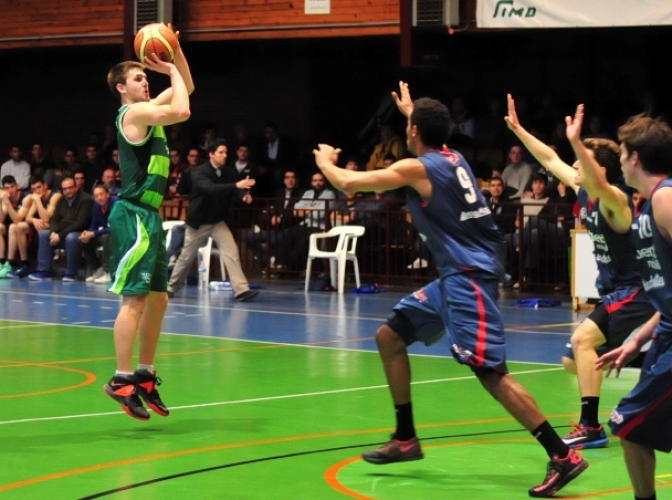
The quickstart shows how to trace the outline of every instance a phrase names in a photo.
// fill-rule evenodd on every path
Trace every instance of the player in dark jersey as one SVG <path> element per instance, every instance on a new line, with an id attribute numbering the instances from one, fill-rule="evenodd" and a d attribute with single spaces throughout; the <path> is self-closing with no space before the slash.
<path id="1" fill-rule="evenodd" d="M 178 47 L 173 63 L 163 62 L 154 55 L 147 56 L 144 65 L 137 62 L 129 61 L 118 64 L 108 73 L 108 84 L 112 92 L 120 96 L 122 105 L 117 120 L 122 188 L 109 218 L 112 280 L 108 290 L 123 296 L 122 304 L 114 326 L 114 336 L 118 370 L 103 389 L 109 396 L 118 402 L 128 415 L 139 420 L 147 420 L 150 416 L 140 396 L 156 414 L 167 416 L 170 412 L 162 401 L 156 388 L 160 383 L 153 364 L 167 302 L 167 264 L 165 238 L 158 210 L 166 190 L 170 162 L 164 126 L 186 121 L 190 116 L 189 97 L 194 88 L 187 62 L 182 50 Z M 171 86 L 152 100 L 150 96 L 145 68 L 170 76 Z M 131 364 L 136 332 L 139 336 L 139 364 L 134 373 Z"/>
<path id="2" fill-rule="evenodd" d="M 364 453 L 363 460 L 376 464 L 422 459 L 423 455 L 413 422 L 410 388 L 410 370 L 407 346 L 418 340 L 430 346 L 446 334 L 454 359 L 470 367 L 486 390 L 541 443 L 551 459 L 543 483 L 528 490 L 532 497 L 547 497 L 552 495 L 583 471 L 589 464 L 564 443 L 540 411 L 530 393 L 508 373 L 505 357 L 504 328 L 497 302 L 498 286 L 504 275 L 501 255 L 504 250 L 504 242 L 467 162 L 458 152 L 442 147 L 447 136 L 449 117 L 448 109 L 438 101 L 425 98 L 412 102 L 406 83 L 400 82 L 400 95 L 392 93 L 401 112 L 408 117 L 407 138 L 409 149 L 419 157 L 399 161 L 386 169 L 367 172 L 348 171 L 335 166 L 338 150 L 321 143 L 314 152 L 317 165 L 336 188 L 347 193 L 405 188 L 413 223 L 427 244 L 437 265 L 440 278 L 405 298 L 396 306 L 385 324 L 377 330 L 376 339 L 395 407 L 397 427 L 392 439 L 380 449 Z"/>
<path id="3" fill-rule="evenodd" d="M 554 151 L 524 129 L 518 120 L 513 98 L 509 95 L 507 125 L 542 165 L 576 192 L 581 209 L 580 216 L 594 244 L 594 254 L 598 269 L 597 288 L 600 295 L 600 301 L 586 319 L 577 327 L 571 338 L 571 346 L 563 356 L 563 363 L 568 371 L 577 375 L 581 400 L 581 415 L 579 423 L 564 439 L 569 446 L 575 448 L 594 448 L 608 446 L 608 438 L 598 418 L 602 372 L 593 369 L 599 354 L 618 347 L 634 330 L 648 321 L 656 313 L 642 288 L 639 268 L 637 264 L 635 243 L 630 234 L 630 226 L 633 220 L 634 206 L 627 194 L 615 185 L 620 173 L 620 151 L 617 144 L 607 139 L 587 139 L 581 143 L 576 121 L 568 124 L 567 135 L 575 149 L 580 145 L 595 161 L 596 168 L 579 168 L 578 160 L 574 168 L 564 163 Z"/>
<path id="4" fill-rule="evenodd" d="M 637 255 L 644 287 L 657 312 L 644 326 L 630 342 L 600 358 L 596 365 L 597 370 L 608 365 L 607 376 L 615 367 L 617 376 L 624 365 L 636 356 L 647 341 L 653 339 L 642 365 L 639 381 L 633 390 L 621 400 L 611 415 L 609 425 L 613 433 L 620 437 L 626 463 L 636 499 L 647 500 L 655 499 L 655 449 L 668 453 L 672 450 L 672 340 L 672 181 L 669 177 L 672 171 L 672 129 L 662 120 L 640 115 L 630 119 L 627 123 L 619 128 L 622 170 L 626 184 L 638 190 L 646 200 L 637 219 L 632 226 L 633 236 L 637 245 Z M 580 157 L 582 164 L 592 161 L 583 153 Z"/>

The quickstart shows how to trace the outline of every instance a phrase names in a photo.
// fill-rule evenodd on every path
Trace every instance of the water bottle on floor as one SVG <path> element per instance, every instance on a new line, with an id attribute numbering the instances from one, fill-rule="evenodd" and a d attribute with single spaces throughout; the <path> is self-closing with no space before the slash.
<path id="1" fill-rule="evenodd" d="M 209 288 L 212 290 L 229 291 L 233 291 L 231 284 L 229 281 L 213 281 L 209 283 Z"/>
<path id="2" fill-rule="evenodd" d="M 208 279 L 205 264 L 199 254 L 198 271 L 198 277 L 199 289 L 208 289 Z"/>

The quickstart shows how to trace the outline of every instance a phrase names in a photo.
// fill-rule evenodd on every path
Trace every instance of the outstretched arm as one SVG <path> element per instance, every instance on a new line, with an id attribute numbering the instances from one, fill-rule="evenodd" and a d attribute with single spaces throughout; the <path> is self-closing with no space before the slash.
<path id="1" fill-rule="evenodd" d="M 633 219 L 633 215 L 628 197 L 620 188 L 611 185 L 607 179 L 605 168 L 600 166 L 593 155 L 587 149 L 580 136 L 584 113 L 584 107 L 581 103 L 577 107 L 574 118 L 567 116 L 565 120 L 567 125 L 566 134 L 575 153 L 581 164 L 581 173 L 576 180 L 588 193 L 591 199 L 600 198 L 600 211 L 607 221 L 610 227 L 619 234 L 623 234 L 629 231 Z"/>
<path id="2" fill-rule="evenodd" d="M 426 178 L 426 172 L 424 167 L 418 159 L 406 159 L 398 161 L 386 169 L 361 172 L 346 170 L 335 165 L 340 149 L 335 149 L 331 146 L 324 144 L 319 144 L 317 149 L 313 151 L 317 165 L 325 176 L 335 188 L 349 194 L 360 191 L 365 192 L 393 190 L 405 186 L 415 186 L 416 182 Z"/>
<path id="3" fill-rule="evenodd" d="M 544 168 L 550 171 L 567 186 L 578 192 L 579 188 L 575 182 L 576 175 L 576 170 L 569 165 L 562 161 L 555 151 L 527 131 L 520 123 L 518 119 L 514 100 L 510 94 L 507 94 L 508 115 L 504 118 L 508 127 L 520 140 L 523 144 Z"/>

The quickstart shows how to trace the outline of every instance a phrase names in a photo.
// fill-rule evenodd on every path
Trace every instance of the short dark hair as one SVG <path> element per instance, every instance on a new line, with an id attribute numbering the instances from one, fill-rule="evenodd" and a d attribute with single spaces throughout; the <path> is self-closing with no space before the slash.
<path id="1" fill-rule="evenodd" d="M 602 138 L 586 138 L 583 142 L 586 147 L 593 152 L 595 159 L 599 165 L 606 169 L 606 176 L 609 183 L 613 184 L 617 183 L 621 175 L 620 154 L 620 148 L 614 141 Z"/>
<path id="2" fill-rule="evenodd" d="M 35 174 L 31 176 L 29 180 L 29 186 L 32 186 L 33 184 L 40 183 L 44 183 L 44 179 L 42 175 L 38 174 Z"/>
<path id="3" fill-rule="evenodd" d="M 215 153 L 219 147 L 224 146 L 228 147 L 228 146 L 225 139 L 223 138 L 217 138 L 209 145 L 208 149 L 208 153 Z"/>
<path id="4" fill-rule="evenodd" d="M 548 179 L 547 175 L 539 172 L 533 174 L 531 181 L 532 182 L 538 181 L 539 182 L 543 182 L 544 184 L 548 184 Z"/>
<path id="5" fill-rule="evenodd" d="M 416 126 L 423 144 L 428 147 L 440 149 L 447 142 L 450 118 L 450 114 L 446 106 L 437 100 L 429 98 L 419 98 L 414 103 L 414 109 L 410 117 L 410 122 L 412 126 Z"/>
<path id="6" fill-rule="evenodd" d="M 505 185 L 503 178 L 499 176 L 495 176 L 490 179 L 490 183 L 492 183 L 494 181 L 498 181 L 502 183 L 502 185 Z"/>
<path id="7" fill-rule="evenodd" d="M 653 118 L 644 114 L 629 117 L 627 122 L 618 129 L 618 138 L 624 145 L 629 155 L 636 151 L 641 161 L 643 169 L 652 174 L 669 174 L 672 169 L 672 130 L 666 122 L 659 118 Z"/>
<path id="8" fill-rule="evenodd" d="M 17 182 L 14 176 L 10 175 L 7 175 L 2 178 L 1 183 L 2 185 L 9 184 L 17 184 Z"/>

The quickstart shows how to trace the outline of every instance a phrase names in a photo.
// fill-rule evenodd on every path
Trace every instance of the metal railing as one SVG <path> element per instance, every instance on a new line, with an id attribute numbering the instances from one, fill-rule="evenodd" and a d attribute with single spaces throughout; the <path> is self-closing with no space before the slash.
<path id="1" fill-rule="evenodd" d="M 358 240 L 357 249 L 360 274 L 364 283 L 399 284 L 423 283 L 438 277 L 429 251 L 412 225 L 408 211 L 404 209 L 404 201 L 395 199 L 355 201 L 352 209 L 345 209 L 345 199 L 319 200 L 325 207 L 312 213 L 308 225 L 305 217 L 295 217 L 292 210 L 284 209 L 285 199 L 256 199 L 252 205 L 237 204 L 232 213 L 232 230 L 239 247 L 243 268 L 251 277 L 286 278 L 299 279 L 305 270 L 308 248 L 308 235 L 312 232 L 326 231 L 334 225 L 347 224 L 363 225 L 366 229 L 365 234 Z M 569 231 L 575 225 L 570 206 L 562 204 L 546 204 L 540 214 L 526 216 L 524 210 L 530 204 L 512 203 L 505 206 L 510 208 L 507 214 L 493 214 L 507 244 L 505 268 L 511 279 L 508 285 L 517 284 L 521 291 L 534 287 L 566 287 L 570 281 L 570 242 Z M 185 214 L 188 201 L 181 201 L 178 209 L 172 201 L 171 214 Z M 328 272 L 328 265 L 313 266 L 315 273 Z M 273 218 L 283 213 L 282 223 Z M 352 268 L 348 265 L 348 273 L 352 275 Z M 298 200 L 290 200 L 290 206 Z"/>

